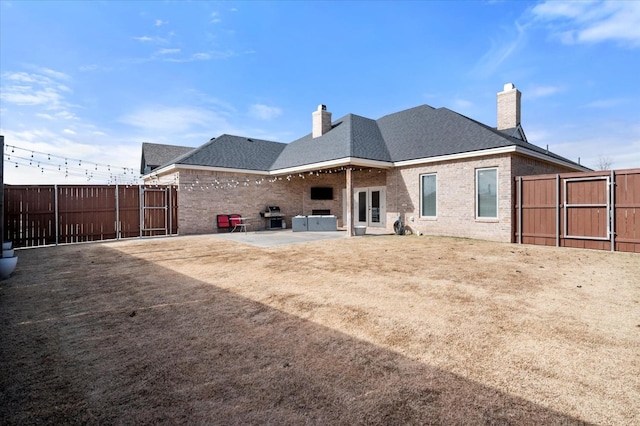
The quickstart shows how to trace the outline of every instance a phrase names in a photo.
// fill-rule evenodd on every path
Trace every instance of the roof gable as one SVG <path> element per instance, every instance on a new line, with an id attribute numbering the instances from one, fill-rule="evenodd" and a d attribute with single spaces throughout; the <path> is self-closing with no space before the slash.
<path id="1" fill-rule="evenodd" d="M 494 131 L 478 122 L 445 108 L 437 109 L 425 105 L 382 117 L 378 122 L 381 132 L 394 162 L 462 153 L 507 146 L 515 144 L 515 139 Z"/>
<path id="2" fill-rule="evenodd" d="M 141 169 L 140 170 L 141 174 L 145 174 L 145 168 L 149 167 L 150 171 L 169 162 L 174 159 L 194 149 L 193 147 L 188 147 L 182 146 L 157 144 L 144 142 L 142 145 Z"/>
<path id="3" fill-rule="evenodd" d="M 351 157 L 383 161 L 390 161 L 389 153 L 384 140 L 375 121 L 370 119 L 352 114 L 349 114 L 333 122 L 331 130 L 323 135 L 313 139 L 311 133 L 288 144 L 271 169 L 276 170 Z"/>
<path id="4" fill-rule="evenodd" d="M 224 134 L 217 138 L 212 139 L 208 142 L 188 153 L 174 160 L 172 163 L 188 165 L 217 167 L 250 170 L 268 171 L 286 146 L 284 143 Z"/>

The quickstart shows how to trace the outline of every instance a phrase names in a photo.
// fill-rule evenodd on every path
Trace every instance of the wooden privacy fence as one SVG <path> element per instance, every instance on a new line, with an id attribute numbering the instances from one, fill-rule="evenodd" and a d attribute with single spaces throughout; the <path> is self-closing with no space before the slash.
<path id="1" fill-rule="evenodd" d="M 4 240 L 13 242 L 15 247 L 24 247 L 136 237 L 177 234 L 177 187 L 169 186 L 152 187 L 144 186 L 128 186 L 48 185 L 26 186 L 4 185 Z"/>
<path id="2" fill-rule="evenodd" d="M 517 242 L 527 244 L 548 245 L 640 253 L 640 169 L 574 173 L 552 175 L 525 176 L 516 178 L 516 202 L 515 206 L 516 226 L 515 238 Z"/>

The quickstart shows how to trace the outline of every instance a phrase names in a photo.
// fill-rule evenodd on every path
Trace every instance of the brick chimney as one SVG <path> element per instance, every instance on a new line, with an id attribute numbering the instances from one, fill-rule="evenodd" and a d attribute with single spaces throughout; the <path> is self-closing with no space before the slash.
<path id="1" fill-rule="evenodd" d="M 521 122 L 521 92 L 515 88 L 514 83 L 508 83 L 504 85 L 504 91 L 497 93 L 497 129 L 500 130 L 508 129 L 517 127 Z"/>
<path id="2" fill-rule="evenodd" d="M 312 113 L 313 124 L 312 131 L 312 137 L 316 138 L 323 135 L 329 131 L 332 127 L 331 122 L 331 118 L 332 114 L 326 110 L 326 105 L 320 104 L 317 110 Z"/>

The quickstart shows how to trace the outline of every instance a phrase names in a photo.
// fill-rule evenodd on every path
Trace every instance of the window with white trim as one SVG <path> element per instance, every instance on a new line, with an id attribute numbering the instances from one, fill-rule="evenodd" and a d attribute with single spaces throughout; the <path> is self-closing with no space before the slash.
<path id="1" fill-rule="evenodd" d="M 498 168 L 485 168 L 476 170 L 476 218 L 498 219 Z"/>
<path id="2" fill-rule="evenodd" d="M 427 174 L 425 175 L 421 175 L 421 217 L 437 217 L 437 179 L 436 174 Z"/>

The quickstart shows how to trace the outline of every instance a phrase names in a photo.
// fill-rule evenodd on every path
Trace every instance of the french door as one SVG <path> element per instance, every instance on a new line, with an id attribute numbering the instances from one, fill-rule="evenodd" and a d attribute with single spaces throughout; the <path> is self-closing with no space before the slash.
<path id="1" fill-rule="evenodd" d="M 386 187 L 369 187 L 367 188 L 354 188 L 353 193 L 354 198 L 353 203 L 353 210 L 354 225 L 374 227 L 384 227 L 386 215 Z M 346 201 L 345 199 L 344 208 L 346 213 Z"/>

